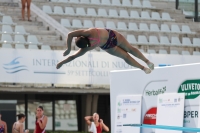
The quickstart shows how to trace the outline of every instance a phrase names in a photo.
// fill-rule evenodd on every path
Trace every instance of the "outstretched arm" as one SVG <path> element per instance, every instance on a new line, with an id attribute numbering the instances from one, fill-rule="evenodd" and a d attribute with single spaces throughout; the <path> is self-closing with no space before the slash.
<path id="1" fill-rule="evenodd" d="M 85 49 L 80 49 L 74 54 L 70 56 L 64 60 L 58 63 L 56 67 L 58 69 L 64 64 L 69 62 L 80 56 L 84 55 L 89 49 L 90 48 L 83 48 Z"/>
<path id="2" fill-rule="evenodd" d="M 67 37 L 67 49 L 63 54 L 63 56 L 65 56 L 69 54 L 71 50 L 71 45 L 73 38 L 74 37 L 78 37 L 82 36 L 86 37 L 90 36 L 90 30 L 76 30 L 71 32 L 70 32 Z"/>

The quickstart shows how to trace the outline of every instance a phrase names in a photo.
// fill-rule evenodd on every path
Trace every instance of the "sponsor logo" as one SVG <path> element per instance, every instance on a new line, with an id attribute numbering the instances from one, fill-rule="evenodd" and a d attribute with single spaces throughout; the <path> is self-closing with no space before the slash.
<path id="1" fill-rule="evenodd" d="M 166 86 L 163 87 L 163 88 L 155 90 L 150 90 L 152 91 L 146 90 L 145 92 L 146 96 L 156 96 L 160 94 L 162 94 L 166 92 Z"/>
<path id="2" fill-rule="evenodd" d="M 6 72 L 7 73 L 12 74 L 17 73 L 23 71 L 28 71 L 27 66 L 23 65 L 21 65 L 19 60 L 20 60 L 21 57 L 18 57 L 14 59 L 8 63 L 3 65 L 3 67 Z"/>
<path id="3" fill-rule="evenodd" d="M 123 104 L 120 102 L 118 102 L 118 106 L 121 106 Z"/>
<path id="4" fill-rule="evenodd" d="M 121 113 L 121 109 L 118 108 L 118 113 Z"/>
<path id="5" fill-rule="evenodd" d="M 184 118 L 198 118 L 198 111 L 184 111 Z"/>
<path id="6" fill-rule="evenodd" d="M 193 80 L 187 80 L 183 82 L 180 86 L 178 90 L 178 93 L 185 93 L 185 99 L 194 99 L 198 97 L 200 93 L 200 79 L 197 79 Z"/>
<path id="7" fill-rule="evenodd" d="M 144 116 L 143 124 L 148 124 L 155 125 L 156 123 L 156 117 L 157 111 L 157 107 L 152 107 L 154 108 L 150 108 L 146 113 Z"/>
<path id="8" fill-rule="evenodd" d="M 126 114 L 123 114 L 123 118 L 126 118 Z"/>
<path id="9" fill-rule="evenodd" d="M 120 119 L 120 115 L 119 116 L 118 114 L 117 119 Z"/>
<path id="10" fill-rule="evenodd" d="M 162 103 L 164 101 L 161 99 L 159 99 L 159 103 Z"/>
<path id="11" fill-rule="evenodd" d="M 123 103 L 124 105 L 128 105 L 139 104 L 141 102 L 139 100 L 133 101 L 130 99 L 123 99 Z"/>
<path id="12" fill-rule="evenodd" d="M 174 99 L 174 102 L 177 102 L 177 99 Z"/>

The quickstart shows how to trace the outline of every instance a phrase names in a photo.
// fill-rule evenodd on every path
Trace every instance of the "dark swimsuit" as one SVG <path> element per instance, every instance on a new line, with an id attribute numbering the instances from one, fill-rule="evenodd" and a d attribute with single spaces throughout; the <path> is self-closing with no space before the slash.
<path id="1" fill-rule="evenodd" d="M 116 46 L 117 46 L 117 38 L 115 34 L 112 30 L 108 29 L 105 29 L 108 31 L 109 35 L 107 42 L 102 46 L 99 47 L 104 50 L 112 48 Z M 98 29 L 96 29 L 98 34 L 99 38 L 87 38 L 90 40 L 97 41 L 90 45 L 93 46 L 98 45 L 100 42 L 100 38 L 99 34 Z"/>
<path id="2" fill-rule="evenodd" d="M 104 50 L 107 49 L 113 48 L 113 47 L 117 46 L 117 38 L 115 34 L 112 30 L 108 29 L 106 29 L 108 32 L 109 33 L 109 37 L 106 43 L 102 46 L 100 48 Z"/>
<path id="3" fill-rule="evenodd" d="M 4 128 L 5 130 L 4 126 L 5 125 L 0 125 L 0 133 L 4 133 Z"/>

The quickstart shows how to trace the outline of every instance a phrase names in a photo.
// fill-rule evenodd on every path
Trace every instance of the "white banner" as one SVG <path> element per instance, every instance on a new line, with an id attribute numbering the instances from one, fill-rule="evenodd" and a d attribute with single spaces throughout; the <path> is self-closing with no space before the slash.
<path id="1" fill-rule="evenodd" d="M 165 93 L 167 94 L 162 94 L 158 95 L 157 102 L 157 116 L 156 125 L 160 125 L 177 126 L 181 127 L 183 126 L 183 122 L 184 106 L 185 97 L 184 93 Z M 156 129 L 155 132 L 158 133 L 182 133 L 182 131 L 169 130 L 163 129 Z"/>
<path id="2" fill-rule="evenodd" d="M 200 67 L 200 63 L 196 64 L 192 64 L 176 66 L 160 68 L 156 68 L 151 74 L 147 75 L 141 71 L 137 70 L 115 71 L 111 72 L 110 78 L 111 108 L 111 122 L 112 127 L 111 130 L 114 130 L 115 116 L 115 111 L 114 113 L 116 99 L 118 95 L 132 95 L 130 94 L 138 95 L 143 95 L 142 112 L 142 124 L 156 124 L 157 106 L 157 97 L 159 94 L 170 93 L 185 93 L 185 97 L 184 116 L 183 114 L 184 119 L 183 123 L 185 127 L 198 127 L 198 113 L 199 109 L 200 79 L 200 73 L 199 69 Z M 142 128 L 142 133 L 153 133 L 156 131 L 153 129 Z"/>
<path id="3" fill-rule="evenodd" d="M 111 70 L 115 70 L 134 69 L 130 66 L 121 59 L 117 57 L 110 55 L 105 52 L 88 52 L 83 56 L 78 58 L 71 62 L 64 65 L 61 69 L 57 70 L 55 65 L 60 61 L 66 58 L 62 56 L 64 51 L 54 51 L 32 50 L 28 50 L 6 49 L 0 49 L 0 71 L 1 75 L 0 78 L 0 82 L 31 83 L 36 83 L 73 84 L 88 84 L 105 85 L 109 85 L 109 73 Z M 172 55 L 150 54 L 146 54 L 144 55 L 156 65 L 154 66 L 165 66 L 181 64 L 193 63 L 200 62 L 200 56 L 194 56 Z M 134 58 L 142 64 L 146 65 L 144 62 L 136 58 Z M 75 52 L 73 51 L 70 53 L 72 54 Z"/>
<path id="4" fill-rule="evenodd" d="M 140 128 L 136 127 L 133 127 L 123 126 L 123 124 L 130 124 L 134 123 L 137 124 L 141 123 L 141 110 L 142 96 L 140 95 L 121 95 L 117 96 L 116 104 L 116 108 L 115 125 L 115 133 L 128 133 L 130 130 L 135 133 L 140 133 Z"/>

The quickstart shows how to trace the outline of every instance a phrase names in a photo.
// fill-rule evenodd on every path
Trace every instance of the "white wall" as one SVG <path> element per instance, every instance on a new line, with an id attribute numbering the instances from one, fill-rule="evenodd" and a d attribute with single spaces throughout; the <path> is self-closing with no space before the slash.
<path id="1" fill-rule="evenodd" d="M 130 70 L 112 71 L 110 74 L 110 88 L 111 98 L 110 96 L 111 102 L 111 128 L 112 132 L 114 131 L 115 115 L 115 108 L 116 99 L 117 95 L 132 94 L 141 94 L 143 95 L 142 116 L 142 121 L 143 121 L 145 113 L 152 107 L 156 107 L 157 95 L 147 95 L 147 91 L 152 92 L 160 89 L 162 90 L 158 92 L 160 93 L 173 93 L 178 92 L 178 90 L 180 86 L 184 81 L 188 80 L 200 79 L 200 74 L 199 67 L 200 69 L 200 64 L 189 64 L 185 65 L 180 65 L 161 68 L 156 68 L 152 73 L 148 75 L 143 72 L 144 71 L 138 70 Z M 187 105 L 187 108 L 192 109 L 190 107 L 197 105 L 197 110 L 198 108 L 199 103 L 199 99 L 197 96 L 196 98 L 192 98 L 186 99 L 185 104 L 185 108 Z M 197 119 L 193 120 L 191 120 L 191 124 L 185 124 L 188 127 L 197 127 Z M 148 129 L 144 129 L 141 131 L 147 133 L 154 132 L 154 130 Z M 199 84 L 200 82 L 199 80 L 198 80 Z M 165 88 L 166 86 L 166 89 L 162 89 Z"/>

